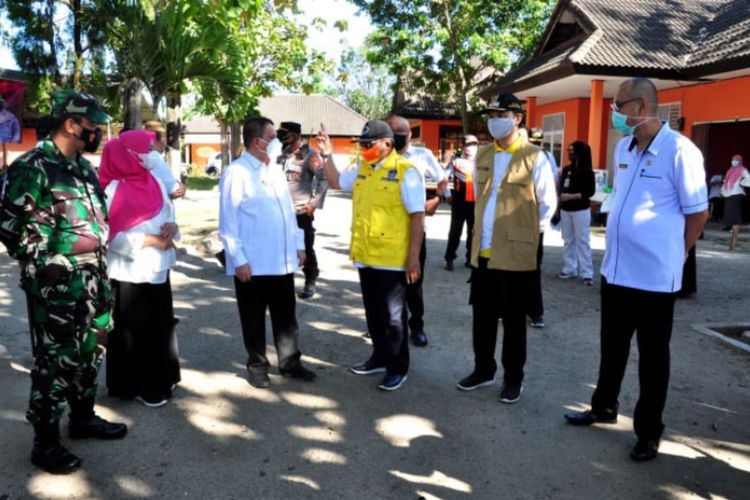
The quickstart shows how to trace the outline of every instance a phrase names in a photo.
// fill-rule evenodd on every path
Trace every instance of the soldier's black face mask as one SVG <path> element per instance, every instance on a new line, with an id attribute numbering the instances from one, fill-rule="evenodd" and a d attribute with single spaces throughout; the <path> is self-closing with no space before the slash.
<path id="1" fill-rule="evenodd" d="M 94 129 L 89 129 L 84 126 L 79 122 L 75 122 L 80 126 L 82 130 L 78 137 L 78 138 L 84 142 L 84 151 L 87 152 L 92 153 L 97 151 L 101 142 L 103 135 L 102 131 L 98 127 Z"/>
<path id="2" fill-rule="evenodd" d="M 394 135 L 394 147 L 396 151 L 400 151 L 407 146 L 407 136 L 405 135 Z"/>

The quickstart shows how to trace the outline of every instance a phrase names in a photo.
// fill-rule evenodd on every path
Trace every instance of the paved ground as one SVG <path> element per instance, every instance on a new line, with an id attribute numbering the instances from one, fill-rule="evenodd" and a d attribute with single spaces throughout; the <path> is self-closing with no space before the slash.
<path id="1" fill-rule="evenodd" d="M 422 498 L 750 498 L 750 355 L 695 331 L 693 323 L 750 322 L 749 304 L 750 252 L 727 253 L 725 246 L 703 240 L 699 245 L 699 293 L 695 298 L 678 302 L 672 345 L 672 378 L 665 418 L 667 429 L 659 458 L 650 464 L 632 464 L 627 455 L 634 441 L 631 416 L 637 395 L 636 356 L 634 351 L 621 394 L 621 417 L 618 425 L 579 429 L 566 426 L 561 415 L 567 410 L 584 408 L 590 397 L 598 369 L 598 289 L 554 279 L 562 264 L 559 234 L 549 233 L 543 268 L 547 329 L 529 331 L 529 357 L 523 399 L 512 407 L 498 402 L 499 386 L 462 394 L 454 384 L 472 369 L 467 269 L 459 266 L 452 274 L 441 269 L 449 216 L 444 210 L 429 221 L 426 281 L 428 348 L 413 348 L 409 380 L 399 392 L 384 394 L 377 390 L 378 377 L 358 377 L 347 372 L 348 364 L 367 358 L 369 349 L 356 275 L 347 258 L 350 201 L 333 195 L 317 221 L 322 274 L 319 298 L 297 305 L 305 360 L 320 376 L 314 384 L 297 383 L 272 374 L 271 390 L 256 390 L 247 384 L 243 369 L 245 361 L 232 285 L 213 260 L 192 249 L 182 257 L 173 275 L 183 378 L 172 403 L 158 411 L 108 397 L 101 387 L 98 408 L 103 415 L 126 421 L 132 430 L 126 439 L 116 443 L 72 442 L 70 447 L 84 458 L 84 470 L 68 477 L 53 477 L 32 468 L 28 462 L 32 432 L 24 420 L 31 360 L 23 298 L 18 292 L 16 264 L 0 253 L 0 386 L 0 498 L 117 498 L 128 497 L 417 499 Z M 199 194 L 178 206 L 179 213 L 203 212 L 209 220 L 215 216 L 215 195 Z M 602 258 L 602 238 L 594 238 L 596 266 Z"/>

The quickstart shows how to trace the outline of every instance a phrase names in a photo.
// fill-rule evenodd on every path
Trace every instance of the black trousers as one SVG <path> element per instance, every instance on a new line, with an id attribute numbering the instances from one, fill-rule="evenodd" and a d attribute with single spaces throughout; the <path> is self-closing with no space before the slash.
<path id="1" fill-rule="evenodd" d="M 252 371 L 268 370 L 269 362 L 266 356 L 265 313 L 268 308 L 271 317 L 272 331 L 280 369 L 288 369 L 298 364 L 301 354 L 298 347 L 299 341 L 298 324 L 296 318 L 296 304 L 293 273 L 284 275 L 274 276 L 253 276 L 249 282 L 240 282 L 236 277 L 234 281 L 244 343 L 248 354 L 247 368 Z"/>
<path id="2" fill-rule="evenodd" d="M 111 280 L 115 303 L 113 311 L 114 330 L 109 333 L 106 357 L 106 378 L 109 395 L 127 398 L 141 396 L 152 398 L 171 397 L 171 386 L 180 381 L 180 371 L 175 332 L 171 286 L 169 280 L 162 284 L 138 283 Z"/>
<path id="3" fill-rule="evenodd" d="M 470 300 L 473 311 L 473 343 L 475 358 L 475 373 L 481 376 L 491 377 L 495 374 L 497 367 L 495 360 L 495 348 L 497 340 L 498 321 L 502 317 L 503 327 L 502 363 L 504 370 L 504 381 L 510 384 L 521 383 L 524 376 L 523 368 L 526 360 L 526 312 L 528 308 L 528 299 L 534 278 L 533 271 L 501 271 L 487 268 L 488 259 L 479 257 L 478 268 L 472 270 Z"/>
<path id="4" fill-rule="evenodd" d="M 689 295 L 697 292 L 697 272 L 696 249 L 695 244 L 689 251 L 683 267 L 683 273 L 681 289 L 678 293 L 678 296 L 689 296 Z"/>
<path id="5" fill-rule="evenodd" d="M 471 245 L 474 223 L 474 214 L 475 202 L 466 202 L 466 184 L 462 182 L 457 190 L 452 193 L 451 216 L 451 220 L 447 245 L 444 258 L 446 262 L 456 259 L 464 224 L 466 224 L 467 229 L 466 246 L 466 260 L 470 260 L 471 250 Z"/>
<path id="6" fill-rule="evenodd" d="M 544 251 L 544 247 L 543 243 L 544 233 L 541 232 L 537 252 L 537 268 L 534 272 L 534 277 L 530 293 L 528 316 L 533 319 L 541 317 L 544 313 L 542 289 L 541 271 L 541 267 Z"/>
<path id="7" fill-rule="evenodd" d="M 403 271 L 392 271 L 369 268 L 359 268 L 359 274 L 368 330 L 372 339 L 373 349 L 371 360 L 377 364 L 385 366 L 388 373 L 406 374 L 409 366 L 409 355 L 407 329 L 406 288 L 406 279 Z"/>
<path id="8" fill-rule="evenodd" d="M 406 298 L 409 314 L 408 324 L 409 330 L 413 333 L 424 329 L 424 308 L 423 285 L 424 272 L 426 259 L 426 233 L 423 237 L 419 258 L 421 271 L 419 280 L 414 283 L 407 285 Z"/>
<path id="9" fill-rule="evenodd" d="M 598 383 L 592 398 L 592 410 L 596 412 L 605 410 L 616 412 L 618 408 L 618 398 L 628 358 L 632 336 L 636 334 L 639 357 L 639 372 L 640 394 L 634 413 L 634 431 L 640 439 L 659 440 L 664 428 L 661 419 L 667 396 L 670 366 L 670 354 L 669 345 L 672 331 L 675 294 L 652 292 L 608 284 L 602 277 L 601 298 L 601 358 Z"/>
<path id="10" fill-rule="evenodd" d="M 315 233 L 315 229 L 313 225 L 314 217 L 306 213 L 302 213 L 296 215 L 297 219 L 298 227 L 304 230 L 304 238 L 306 258 L 303 267 L 303 272 L 306 280 L 312 280 L 318 277 L 319 273 L 318 264 L 314 248 Z"/>

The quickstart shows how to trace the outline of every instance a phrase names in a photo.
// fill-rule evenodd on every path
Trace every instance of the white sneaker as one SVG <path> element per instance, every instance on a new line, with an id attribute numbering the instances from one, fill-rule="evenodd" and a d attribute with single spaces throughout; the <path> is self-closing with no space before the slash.
<path id="1" fill-rule="evenodd" d="M 158 408 L 166 405 L 169 402 L 165 399 L 148 400 L 141 396 L 136 396 L 135 399 L 140 402 L 145 406 L 149 408 Z"/>

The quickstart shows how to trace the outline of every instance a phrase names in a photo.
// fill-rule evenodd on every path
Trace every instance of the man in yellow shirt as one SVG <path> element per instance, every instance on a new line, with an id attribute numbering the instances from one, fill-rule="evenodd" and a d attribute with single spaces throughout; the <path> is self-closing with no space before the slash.
<path id="1" fill-rule="evenodd" d="M 342 172 L 338 171 L 332 157 L 332 142 L 322 126 L 317 138 L 317 144 L 323 158 L 326 177 L 331 188 L 352 192 L 352 235 L 350 249 L 350 257 L 358 269 L 368 329 L 374 349 L 368 360 L 350 367 L 352 372 L 363 375 L 386 372 L 379 388 L 388 391 L 396 390 L 406 381 L 409 361 L 406 297 L 406 285 L 417 282 L 421 275 L 419 257 L 424 230 L 425 194 L 424 178 L 419 169 L 399 155 L 395 149 L 393 131 L 384 121 L 373 120 L 366 123 L 359 139 L 363 162 L 358 166 Z"/>

